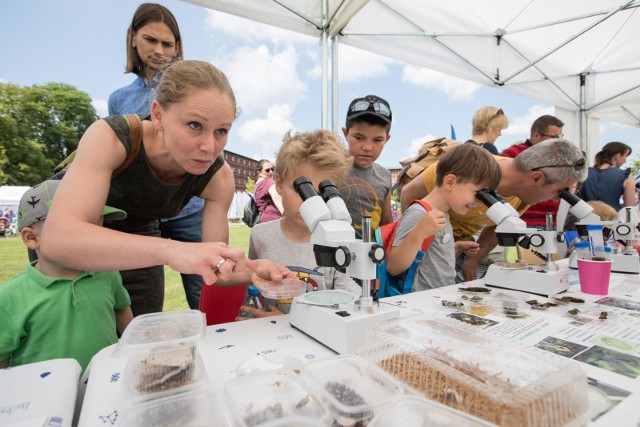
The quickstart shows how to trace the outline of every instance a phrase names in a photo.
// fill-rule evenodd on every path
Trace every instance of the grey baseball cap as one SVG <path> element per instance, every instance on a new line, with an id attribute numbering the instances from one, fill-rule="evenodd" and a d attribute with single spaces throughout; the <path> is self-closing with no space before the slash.
<path id="1" fill-rule="evenodd" d="M 19 203 L 18 222 L 18 229 L 21 230 L 25 227 L 30 226 L 46 219 L 55 192 L 62 180 L 47 180 L 27 190 L 23 195 Z M 104 217 L 114 220 L 118 220 L 126 218 L 127 214 L 123 211 L 109 206 L 105 206 L 102 213 Z"/>

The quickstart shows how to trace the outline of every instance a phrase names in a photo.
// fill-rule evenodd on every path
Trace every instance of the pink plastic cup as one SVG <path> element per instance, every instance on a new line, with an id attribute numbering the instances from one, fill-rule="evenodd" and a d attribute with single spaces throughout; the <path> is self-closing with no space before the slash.
<path id="1" fill-rule="evenodd" d="M 609 286 L 612 262 L 611 260 L 605 261 L 599 261 L 585 260 L 577 259 L 578 269 L 581 291 L 584 293 L 598 295 L 607 295 L 609 290 Z"/>

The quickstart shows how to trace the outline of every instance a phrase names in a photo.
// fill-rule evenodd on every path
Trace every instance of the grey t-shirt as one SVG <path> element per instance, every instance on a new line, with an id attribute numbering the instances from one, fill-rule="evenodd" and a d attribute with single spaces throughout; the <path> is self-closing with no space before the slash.
<path id="1" fill-rule="evenodd" d="M 297 277 L 307 283 L 307 292 L 329 289 L 341 289 L 352 293 L 357 296 L 361 295 L 361 287 L 348 276 L 339 272 L 334 268 L 317 266 L 313 251 L 313 242 L 301 243 L 293 242 L 286 238 L 280 227 L 281 219 L 260 223 L 253 227 L 250 236 L 249 259 L 269 259 L 285 266 L 296 273 Z M 280 310 L 287 313 L 291 300 L 280 300 L 277 305 Z"/>
<path id="2" fill-rule="evenodd" d="M 417 269 L 412 287 L 412 292 L 436 288 L 444 286 L 455 284 L 455 254 L 453 232 L 449 219 L 448 213 L 445 213 L 446 221 L 446 225 L 444 229 L 437 232 L 432 242 L 428 248 L 422 261 Z M 398 246 L 414 228 L 426 213 L 426 211 L 421 205 L 416 203 L 410 206 L 402 216 L 399 221 L 398 226 L 394 240 L 393 246 Z"/>
<path id="3" fill-rule="evenodd" d="M 391 190 L 391 174 L 387 169 L 373 162 L 373 164 L 367 168 L 361 168 L 354 165 L 340 188 L 341 195 L 344 200 L 352 219 L 352 224 L 356 232 L 356 238 L 362 238 L 362 215 L 370 215 L 372 219 L 372 232 L 379 227 L 381 220 L 383 202 Z"/>

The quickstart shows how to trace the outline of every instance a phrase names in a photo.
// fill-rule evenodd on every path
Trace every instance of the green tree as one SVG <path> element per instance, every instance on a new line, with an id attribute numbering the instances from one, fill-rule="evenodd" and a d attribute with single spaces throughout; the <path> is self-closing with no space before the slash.
<path id="1" fill-rule="evenodd" d="M 0 155 L 0 179 L 5 179 L 8 183 L 20 185 L 33 185 L 51 176 L 53 168 L 77 147 L 79 140 L 90 124 L 99 119 L 91 103 L 91 98 L 85 93 L 68 84 L 60 83 L 50 83 L 40 86 L 22 87 L 12 84 L 0 83 L 0 115 L 3 119 L 0 125 L 0 146 L 4 153 Z M 1 163 L 4 154 L 7 162 Z"/>
<path id="2" fill-rule="evenodd" d="M 250 177 L 247 178 L 246 187 L 246 191 L 252 193 L 254 192 L 255 182 L 255 180 Z"/>

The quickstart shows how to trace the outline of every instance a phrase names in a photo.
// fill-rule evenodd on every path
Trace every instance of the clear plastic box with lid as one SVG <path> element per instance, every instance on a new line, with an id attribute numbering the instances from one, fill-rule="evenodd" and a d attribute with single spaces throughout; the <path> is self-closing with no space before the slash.
<path id="1" fill-rule="evenodd" d="M 371 361 L 429 398 L 502 426 L 558 426 L 588 422 L 588 389 L 586 376 L 578 363 L 514 341 L 509 341 L 482 333 L 455 320 L 433 315 L 419 315 L 398 320 L 370 329 L 367 333 L 365 344 L 357 353 Z"/>
<path id="2" fill-rule="evenodd" d="M 245 375 L 231 380 L 225 384 L 224 393 L 227 403 L 237 425 L 251 427 L 278 420 L 287 425 L 285 421 L 291 417 L 303 417 L 315 419 L 329 425 L 331 421 L 330 415 L 317 393 L 300 374 L 292 370 L 285 369 L 281 370 L 271 370 L 254 374 Z"/>
<path id="3" fill-rule="evenodd" d="M 142 315 L 134 318 L 125 331 L 114 353 L 118 357 L 127 357 L 128 361 L 123 378 L 126 394 L 135 400 L 148 400 L 197 388 L 205 382 L 206 374 L 198 354 L 198 345 L 204 336 L 205 328 L 204 315 L 198 310 L 186 310 Z"/>
<path id="4" fill-rule="evenodd" d="M 321 394 L 335 420 L 334 426 L 365 426 L 376 414 L 379 409 L 399 395 L 405 394 L 407 390 L 403 384 L 381 369 L 374 364 L 360 357 L 353 355 L 344 355 L 319 359 L 308 362 L 305 366 L 305 374 L 309 377 L 312 384 Z"/>

